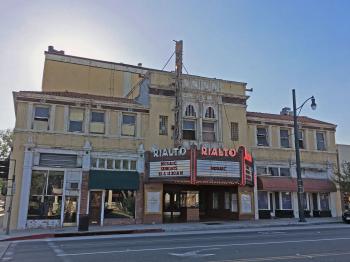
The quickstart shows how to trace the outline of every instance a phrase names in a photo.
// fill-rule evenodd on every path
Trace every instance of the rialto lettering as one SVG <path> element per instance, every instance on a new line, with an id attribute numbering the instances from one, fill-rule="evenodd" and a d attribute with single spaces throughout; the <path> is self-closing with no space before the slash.
<path id="1" fill-rule="evenodd" d="M 183 156 L 185 155 L 187 151 L 186 148 L 182 147 L 178 147 L 180 148 L 173 148 L 157 149 L 153 150 L 153 157 L 158 157 L 175 156 Z"/>
<path id="2" fill-rule="evenodd" d="M 218 148 L 212 148 L 202 147 L 201 150 L 201 155 L 204 156 L 211 156 L 228 157 L 235 157 L 237 153 L 236 150 L 231 148 L 232 149 L 222 148 L 224 149 Z"/>

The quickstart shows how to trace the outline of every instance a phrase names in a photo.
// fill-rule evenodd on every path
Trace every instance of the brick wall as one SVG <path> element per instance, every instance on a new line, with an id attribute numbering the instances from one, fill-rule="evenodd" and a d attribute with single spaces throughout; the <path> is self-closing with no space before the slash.
<path id="1" fill-rule="evenodd" d="M 80 198 L 80 215 L 87 214 L 88 210 L 87 211 L 88 196 L 89 190 L 88 186 L 89 180 L 89 172 L 87 171 L 83 171 L 82 174 L 81 195 Z"/>

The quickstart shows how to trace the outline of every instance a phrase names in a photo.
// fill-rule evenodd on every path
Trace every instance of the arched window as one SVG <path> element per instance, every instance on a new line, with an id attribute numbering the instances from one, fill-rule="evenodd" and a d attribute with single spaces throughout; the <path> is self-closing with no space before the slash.
<path id="1" fill-rule="evenodd" d="M 189 116 L 196 117 L 196 113 L 194 109 L 193 105 L 189 105 L 186 107 L 185 116 Z"/>
<path id="2" fill-rule="evenodd" d="M 205 114 L 205 118 L 215 118 L 215 112 L 213 108 L 212 107 L 208 107 Z"/>

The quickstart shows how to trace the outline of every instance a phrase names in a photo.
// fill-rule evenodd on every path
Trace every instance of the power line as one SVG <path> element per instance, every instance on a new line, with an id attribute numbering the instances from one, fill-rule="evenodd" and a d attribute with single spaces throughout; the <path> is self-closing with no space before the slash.
<path id="1" fill-rule="evenodd" d="M 174 51 L 163 67 L 161 70 L 163 71 L 164 69 L 168 64 L 173 56 L 174 56 L 175 52 L 176 51 Z"/>
<path id="2" fill-rule="evenodd" d="M 182 65 L 185 70 L 187 74 L 189 74 L 187 69 L 186 68 L 184 64 L 182 64 Z"/>

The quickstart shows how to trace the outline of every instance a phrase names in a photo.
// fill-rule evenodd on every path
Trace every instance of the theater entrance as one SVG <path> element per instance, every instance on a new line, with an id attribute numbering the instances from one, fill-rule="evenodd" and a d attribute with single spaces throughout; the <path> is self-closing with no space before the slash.
<path id="1" fill-rule="evenodd" d="M 237 193 L 238 189 L 237 186 L 204 186 L 182 185 L 163 185 L 163 223 L 179 222 L 202 221 L 233 220 L 238 220 L 238 198 Z"/>

